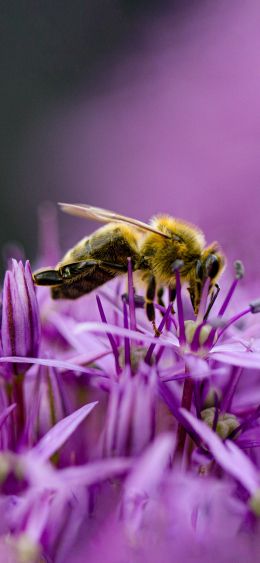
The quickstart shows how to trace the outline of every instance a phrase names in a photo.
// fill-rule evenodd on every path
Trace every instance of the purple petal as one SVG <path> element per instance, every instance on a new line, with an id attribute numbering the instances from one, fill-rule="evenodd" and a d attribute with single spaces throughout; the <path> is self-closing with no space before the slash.
<path id="1" fill-rule="evenodd" d="M 45 461 L 53 455 L 64 443 L 76 429 L 78 426 L 84 419 L 93 409 L 96 406 L 97 402 L 94 402 L 87 405 L 85 405 L 70 415 L 60 421 L 50 430 L 45 435 L 31 451 L 41 461 Z"/>
<path id="2" fill-rule="evenodd" d="M 259 474 L 256 468 L 251 461 L 249 457 L 245 455 L 235 443 L 230 440 L 225 441 L 225 445 L 231 457 L 233 468 L 234 473 L 233 474 L 244 486 L 252 495 L 258 488 L 259 490 L 260 482 Z M 241 476 L 239 480 L 239 476 L 236 477 L 236 473 L 238 475 L 240 472 Z"/>
<path id="3" fill-rule="evenodd" d="M 232 351 L 233 350 L 227 351 L 218 351 L 215 347 L 208 356 L 215 360 L 232 365 L 237 366 L 254 369 L 260 369 L 260 353 L 256 352 L 251 352 L 246 350 L 240 352 Z"/>
<path id="4" fill-rule="evenodd" d="M 15 403 L 4 409 L 0 416 L 0 429 L 1 429 L 6 420 L 11 413 L 16 407 L 16 405 Z"/>
<path id="5" fill-rule="evenodd" d="M 180 409 L 182 414 L 194 429 L 195 431 L 207 445 L 212 454 L 223 469 L 232 475 L 236 479 L 252 494 L 254 493 L 259 486 L 260 482 L 257 470 L 250 460 L 235 444 L 228 440 L 224 444 L 217 434 L 212 431 L 205 423 L 199 420 L 190 413 L 184 409 Z"/>
<path id="6" fill-rule="evenodd" d="M 119 409 L 120 399 L 121 390 L 119 384 L 112 383 L 109 398 L 105 428 L 104 439 L 104 456 L 110 456 L 115 451 L 116 443 L 116 431 L 118 427 L 117 422 L 117 418 Z"/>
<path id="7" fill-rule="evenodd" d="M 8 356 L 13 355 L 26 357 L 28 355 L 33 355 L 37 356 L 40 338 L 40 327 L 38 306 L 35 291 L 33 285 L 29 263 L 27 262 L 25 268 L 21 262 L 18 263 L 12 259 L 12 271 L 6 272 L 4 283 L 3 298 L 2 329 L 2 343 L 3 355 Z M 24 366 L 19 366 L 20 374 L 28 369 L 24 362 Z M 16 375 L 17 371 L 16 366 L 12 366 L 12 370 Z"/>
<path id="8" fill-rule="evenodd" d="M 244 449 L 245 448 L 255 447 L 260 445 L 260 426 L 255 426 L 257 427 L 250 428 L 248 429 L 236 438 L 236 444 L 240 447 Z"/>
<path id="9" fill-rule="evenodd" d="M 25 533 L 36 545 L 40 540 L 46 525 L 47 525 L 52 499 L 52 495 L 50 491 L 46 490 L 40 493 L 38 493 L 37 497 L 33 499 L 32 498 L 31 507 L 27 516 L 26 523 Z"/>
<path id="10" fill-rule="evenodd" d="M 119 353 L 117 344 L 112 334 L 108 331 L 107 330 L 106 334 L 110 343 L 114 355 L 115 361 L 115 366 L 117 374 L 119 374 L 121 370 L 120 368 L 119 361 Z M 101 318 L 103 324 L 108 325 L 107 321 L 103 308 L 100 298 L 97 294 L 96 299 L 99 311 Z"/>
<path id="11" fill-rule="evenodd" d="M 211 371 L 206 360 L 192 354 L 186 354 L 185 357 L 185 362 L 188 368 L 189 372 L 189 373 L 193 379 L 196 379 L 201 380 L 211 375 Z"/>
<path id="12" fill-rule="evenodd" d="M 126 498 L 135 496 L 140 494 L 144 494 L 150 496 L 158 486 L 166 469 L 169 465 L 174 448 L 174 437 L 170 434 L 163 434 L 156 438 L 153 444 L 149 446 L 145 452 L 136 463 L 133 470 L 127 479 L 125 485 L 125 494 Z"/>
<path id="13" fill-rule="evenodd" d="M 40 336 L 40 326 L 38 305 L 35 290 L 33 283 L 29 262 L 27 262 L 24 269 L 22 262 L 17 263 L 14 259 L 12 262 L 12 269 L 14 276 L 14 280 L 17 290 L 17 295 L 20 311 L 20 319 L 19 317 L 17 308 L 17 315 L 15 318 L 16 325 L 15 329 L 19 334 L 19 326 L 21 321 L 21 317 L 23 316 L 25 329 L 24 340 L 24 344 L 25 351 L 22 355 L 37 355 L 39 346 Z M 21 354 L 17 347 L 17 355 Z"/>
<path id="14" fill-rule="evenodd" d="M 104 325 L 100 323 L 94 322 L 84 322 L 82 323 L 78 323 L 75 329 L 75 334 L 79 334 L 83 332 L 107 333 L 109 330 L 109 333 L 124 337 L 128 337 L 132 339 L 140 341 L 153 342 L 156 344 L 175 345 L 179 348 L 178 339 L 172 334 L 165 336 L 161 336 L 159 340 L 151 334 L 135 331 L 115 326 L 110 324 Z"/>
<path id="15" fill-rule="evenodd" d="M 87 342 L 84 334 L 79 334 L 76 330 L 80 324 L 73 319 L 66 315 L 59 313 L 55 312 L 51 312 L 48 316 L 48 322 L 50 322 L 54 325 L 57 330 L 70 345 L 73 348 L 80 353 L 86 353 L 86 346 L 97 353 L 101 353 L 104 349 L 108 348 L 104 338 L 104 341 L 99 342 L 94 335 L 88 334 L 88 340 Z"/>
<path id="16" fill-rule="evenodd" d="M 235 337 L 231 338 L 225 343 L 218 344 L 214 345 L 212 352 L 243 352 L 248 351 L 249 347 L 249 342 L 246 340 L 241 339 L 243 338 L 233 338 Z M 256 349 L 252 350 L 255 351 L 260 351 L 260 350 Z"/>
<path id="17" fill-rule="evenodd" d="M 155 400 L 157 388 L 157 375 L 155 369 L 151 369 L 147 379 L 141 374 L 135 375 L 136 382 L 135 397 L 134 410 L 134 414 L 132 417 L 132 453 L 136 455 L 140 454 L 144 449 L 154 438 L 155 426 Z"/>
<path id="18" fill-rule="evenodd" d="M 78 466 L 61 469 L 58 473 L 62 486 L 66 486 L 75 487 L 84 485 L 86 486 L 90 486 L 99 482 L 125 473 L 129 471 L 133 464 L 132 460 L 125 458 L 114 458 L 116 459 L 111 459 L 99 461 L 87 464 L 83 466 Z"/>
<path id="19" fill-rule="evenodd" d="M 125 494 L 123 500 L 123 515 L 129 527 L 134 531 L 138 529 L 142 526 L 142 522 L 143 512 L 148 500 L 157 490 L 169 465 L 174 446 L 174 440 L 170 434 L 165 434 L 158 437 L 155 441 L 145 452 L 136 463 L 133 470 L 125 481 Z"/>
<path id="20" fill-rule="evenodd" d="M 114 432 L 116 436 L 115 451 L 117 455 L 122 455 L 126 453 L 127 448 L 131 434 L 130 431 L 131 427 L 131 423 L 133 416 L 135 416 L 134 412 L 135 404 L 135 380 L 131 376 L 130 369 L 125 369 L 123 381 L 119 382 L 123 384 L 120 386 L 120 395 L 121 395 L 116 415 L 116 418 Z"/>
<path id="21" fill-rule="evenodd" d="M 260 438 L 251 438 L 245 437 L 245 439 L 242 435 L 242 437 L 236 440 L 236 442 L 241 449 L 259 448 L 260 446 Z"/>
<path id="22" fill-rule="evenodd" d="M 92 376 L 101 376 L 106 375 L 99 371 L 101 370 L 96 371 L 95 369 L 89 368 L 85 368 L 83 367 L 65 360 L 61 360 L 41 358 L 35 358 L 27 357 L 26 362 L 30 364 L 42 365 L 47 366 L 59 368 L 64 370 L 77 372 Z M 0 363 L 23 363 L 24 365 L 25 358 L 20 356 L 13 356 L 11 357 L 0 357 Z"/>
<path id="23" fill-rule="evenodd" d="M 20 300 L 13 272 L 7 271 L 4 279 L 3 298 L 2 323 L 2 342 L 3 354 L 8 355 L 16 354 L 19 355 L 24 355 L 26 351 L 25 348 L 25 319 L 20 306 Z"/>
<path id="24" fill-rule="evenodd" d="M 36 294 L 35 287 L 32 278 L 32 274 L 29 261 L 27 260 L 25 264 L 24 274 L 27 288 L 29 304 L 29 313 L 30 323 L 32 334 L 33 350 L 35 354 L 37 354 L 40 340 L 41 333 L 41 329 L 39 309 Z"/>

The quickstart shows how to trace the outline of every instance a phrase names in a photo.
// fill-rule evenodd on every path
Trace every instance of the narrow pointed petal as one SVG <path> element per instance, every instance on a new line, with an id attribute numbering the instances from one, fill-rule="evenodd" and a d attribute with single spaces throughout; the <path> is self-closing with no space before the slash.
<path id="1" fill-rule="evenodd" d="M 180 409 L 183 415 L 203 441 L 208 447 L 215 459 L 223 469 L 233 476 L 236 479 L 252 494 L 256 491 L 260 483 L 258 472 L 256 468 L 251 461 L 235 444 L 228 440 L 224 444 L 222 441 L 215 432 L 214 432 L 203 422 L 199 420 L 190 413 L 184 409 Z"/>
<path id="2" fill-rule="evenodd" d="M 59 477 L 62 486 L 66 487 L 91 486 L 99 482 L 127 473 L 132 467 L 133 463 L 131 459 L 118 457 L 113 459 L 104 460 L 86 464 L 87 465 L 71 467 L 59 470 Z"/>
<path id="3" fill-rule="evenodd" d="M 211 372 L 211 371 L 206 360 L 203 359 L 198 357 L 191 354 L 186 354 L 185 357 L 185 362 L 188 369 L 188 371 L 190 375 L 193 379 L 202 380 L 205 378 L 210 376 Z"/>
<path id="4" fill-rule="evenodd" d="M 4 409 L 5 410 L 1 413 L 0 418 L 0 430 L 8 417 L 13 411 L 16 407 L 16 405 L 15 403 Z"/>
<path id="5" fill-rule="evenodd" d="M 126 498 L 129 496 L 133 496 L 141 494 L 151 495 L 159 484 L 165 470 L 169 465 L 174 448 L 174 437 L 170 434 L 165 434 L 156 438 L 153 444 L 149 446 L 145 452 L 136 463 L 135 467 L 127 479 L 125 485 L 125 492 Z"/>
<path id="6" fill-rule="evenodd" d="M 210 357 L 214 360 L 235 366 L 254 369 L 260 369 L 260 353 L 256 352 L 252 352 L 244 350 L 244 352 L 238 352 L 230 350 L 231 351 L 218 351 L 217 349 L 213 349 L 210 354 Z"/>
<path id="7" fill-rule="evenodd" d="M 79 425 L 85 418 L 93 409 L 97 405 L 97 401 L 89 404 L 82 407 L 70 415 L 60 421 L 50 430 L 45 435 L 32 450 L 32 453 L 37 456 L 40 461 L 45 461 L 49 458 L 60 448 L 76 429 Z"/>
<path id="8" fill-rule="evenodd" d="M 76 364 L 70 362 L 70 361 L 54 359 L 40 358 L 35 358 L 27 357 L 26 361 L 30 364 L 54 367 L 68 371 L 71 371 L 85 374 L 91 376 L 104 376 L 106 375 L 99 370 L 98 371 L 93 368 L 86 368 Z M 20 364 L 24 363 L 24 357 L 18 356 L 13 356 L 9 357 L 0 357 L 0 363 L 15 363 Z"/>
<path id="9" fill-rule="evenodd" d="M 79 334 L 82 332 L 93 332 L 99 334 L 103 334 L 108 332 L 112 334 L 124 337 L 128 337 L 134 340 L 153 343 L 158 344 L 163 344 L 173 346 L 179 348 L 178 341 L 174 334 L 169 335 L 165 336 L 160 336 L 160 339 L 159 339 L 151 334 L 136 331 L 119 327 L 109 324 L 106 325 L 95 322 L 85 322 L 83 323 L 79 323 L 75 329 L 75 334 Z"/>

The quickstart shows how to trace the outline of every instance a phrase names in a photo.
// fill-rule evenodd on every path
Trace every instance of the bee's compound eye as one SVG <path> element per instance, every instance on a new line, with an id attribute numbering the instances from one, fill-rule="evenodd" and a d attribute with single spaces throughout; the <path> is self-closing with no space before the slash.
<path id="1" fill-rule="evenodd" d="M 197 260 L 196 265 L 196 277 L 201 280 L 203 279 L 203 269 L 202 264 L 200 260 Z"/>
<path id="2" fill-rule="evenodd" d="M 220 264 L 219 265 L 219 260 L 217 256 L 213 254 L 209 254 L 209 255 L 206 260 L 205 265 L 205 269 L 207 277 L 214 279 L 215 277 L 218 273 Z"/>

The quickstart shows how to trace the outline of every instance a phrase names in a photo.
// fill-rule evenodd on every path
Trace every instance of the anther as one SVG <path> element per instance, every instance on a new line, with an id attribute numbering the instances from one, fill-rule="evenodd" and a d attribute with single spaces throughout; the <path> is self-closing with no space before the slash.
<path id="1" fill-rule="evenodd" d="M 242 279 L 244 277 L 245 271 L 244 266 L 242 262 L 243 261 L 237 260 L 234 263 L 235 275 L 236 279 Z"/>
<path id="2" fill-rule="evenodd" d="M 184 262 L 181 260 L 178 259 L 174 261 L 172 265 L 172 271 L 175 272 L 179 270 L 183 266 Z"/>
<path id="3" fill-rule="evenodd" d="M 249 304 L 250 310 L 251 308 L 251 313 L 254 314 L 259 313 L 260 311 L 260 298 L 255 300 L 250 303 Z"/>

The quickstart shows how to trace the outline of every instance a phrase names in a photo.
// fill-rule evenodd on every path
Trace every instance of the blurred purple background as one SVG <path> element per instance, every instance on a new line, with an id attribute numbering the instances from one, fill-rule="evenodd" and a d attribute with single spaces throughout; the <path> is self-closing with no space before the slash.
<path id="1" fill-rule="evenodd" d="M 208 241 L 218 239 L 229 259 L 242 258 L 250 276 L 260 273 L 259 247 L 260 175 L 260 81 L 259 64 L 260 42 L 260 5 L 258 0 L 230 0 L 186 2 L 100 2 L 80 2 L 73 3 L 32 3 L 22 20 L 17 11 L 16 34 L 24 26 L 20 48 L 28 49 L 19 55 L 19 42 L 8 33 L 7 46 L 17 54 L 16 65 L 19 78 L 12 76 L 13 94 L 8 106 L 14 116 L 3 144 L 3 187 L 2 202 L 5 221 L 2 225 L 1 242 L 16 238 L 23 243 L 30 258 L 35 257 L 37 208 L 43 200 L 92 203 L 146 220 L 156 212 L 162 211 L 198 224 L 205 232 Z M 61 242 L 64 249 L 96 226 L 60 214 Z M 19 87 L 26 85 L 21 97 L 28 102 L 21 103 Z M 17 135 L 14 108 L 18 116 Z"/>

